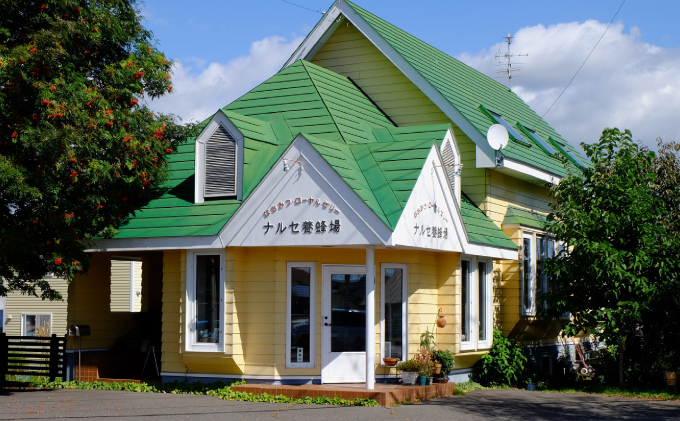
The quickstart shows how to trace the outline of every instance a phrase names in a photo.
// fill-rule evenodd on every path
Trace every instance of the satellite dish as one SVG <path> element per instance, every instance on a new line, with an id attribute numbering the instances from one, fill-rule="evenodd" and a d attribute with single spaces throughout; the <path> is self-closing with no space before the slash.
<path id="1" fill-rule="evenodd" d="M 487 136 L 487 140 L 489 144 L 493 149 L 498 151 L 504 148 L 508 144 L 509 138 L 508 132 L 504 126 L 500 124 L 494 124 L 488 129 Z"/>

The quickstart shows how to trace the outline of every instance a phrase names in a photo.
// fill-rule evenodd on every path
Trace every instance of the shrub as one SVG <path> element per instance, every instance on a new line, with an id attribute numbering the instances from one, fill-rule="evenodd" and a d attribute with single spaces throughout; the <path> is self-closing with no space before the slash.
<path id="1" fill-rule="evenodd" d="M 504 337 L 501 331 L 494 329 L 493 338 L 493 343 L 489 352 L 481 357 L 481 364 L 478 365 L 476 375 L 480 383 L 487 385 L 514 385 L 521 380 L 526 367 L 527 359 L 523 347 Z"/>
<path id="2" fill-rule="evenodd" d="M 403 361 L 397 364 L 396 368 L 404 372 L 419 372 L 421 368 L 421 363 L 418 362 L 412 359 L 412 360 Z"/>
<path id="3" fill-rule="evenodd" d="M 432 353 L 435 360 L 443 365 L 441 370 L 442 376 L 447 376 L 449 372 L 453 369 L 454 363 L 454 358 L 452 354 L 449 350 L 437 350 Z"/>

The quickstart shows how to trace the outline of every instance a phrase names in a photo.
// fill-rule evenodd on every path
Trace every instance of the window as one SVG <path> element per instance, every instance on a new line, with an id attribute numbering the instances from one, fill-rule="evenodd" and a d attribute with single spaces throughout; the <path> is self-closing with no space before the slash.
<path id="1" fill-rule="evenodd" d="M 316 263 L 310 262 L 287 262 L 287 298 L 286 353 L 286 368 L 315 368 L 316 322 Z"/>
<path id="2" fill-rule="evenodd" d="M 573 153 L 569 151 L 566 147 L 562 147 L 558 145 L 559 150 L 570 158 L 574 164 L 580 167 L 584 167 L 584 164 L 582 159 L 577 158 L 577 156 Z"/>
<path id="3" fill-rule="evenodd" d="M 470 257 L 464 257 L 461 261 L 461 350 L 470 350 L 485 349 L 491 346 L 492 337 L 491 333 L 492 329 L 492 261 Z"/>
<path id="4" fill-rule="evenodd" d="M 51 331 L 52 315 L 48 313 L 39 313 L 35 314 L 22 314 L 21 323 L 21 336 L 43 337 L 47 337 L 51 336 Z"/>
<path id="5" fill-rule="evenodd" d="M 216 251 L 196 252 L 188 252 L 187 265 L 187 351 L 201 351 L 224 352 L 224 333 L 225 314 L 224 305 L 225 283 L 225 254 L 223 250 Z"/>
<path id="6" fill-rule="evenodd" d="M 237 128 L 231 122 L 224 113 L 220 111 L 213 117 L 196 139 L 195 150 L 195 203 L 202 203 L 205 199 L 216 198 L 228 198 L 241 200 L 242 196 L 243 156 L 243 136 Z"/>
<path id="7" fill-rule="evenodd" d="M 547 293 L 553 291 L 553 284 L 551 280 L 547 275 L 545 271 L 545 260 L 554 257 L 557 245 L 553 237 L 541 234 L 524 232 L 521 250 L 521 288 L 522 292 L 521 315 L 535 315 L 537 308 L 536 302 L 541 294 Z"/>
<path id="8" fill-rule="evenodd" d="M 493 118 L 500 124 L 504 126 L 510 135 L 514 139 L 522 142 L 526 142 L 523 138 L 516 130 L 516 129 L 511 126 L 505 121 L 501 115 L 491 111 L 488 111 Z"/>
<path id="9" fill-rule="evenodd" d="M 381 264 L 381 352 L 382 358 L 398 358 L 404 361 L 408 359 L 408 339 L 407 335 L 408 305 L 408 264 Z"/>
<path id="10" fill-rule="evenodd" d="M 534 140 L 550 155 L 551 155 L 555 154 L 555 150 L 542 138 L 534 131 L 530 129 L 526 129 Z"/>
<path id="11" fill-rule="evenodd" d="M 142 261 L 112 259 L 110 269 L 110 278 L 111 282 L 110 291 L 110 312 L 140 312 L 142 300 Z"/>

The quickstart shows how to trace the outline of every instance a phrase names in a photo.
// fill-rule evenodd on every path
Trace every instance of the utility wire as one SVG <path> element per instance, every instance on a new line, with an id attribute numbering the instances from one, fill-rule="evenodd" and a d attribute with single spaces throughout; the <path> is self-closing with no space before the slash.
<path id="1" fill-rule="evenodd" d="M 322 14 L 323 15 L 326 13 L 324 12 L 306 7 L 292 2 L 287 0 L 280 0 L 282 1 L 289 4 L 306 10 Z"/>
<path id="2" fill-rule="evenodd" d="M 623 1 L 612 19 L 602 35 L 586 58 L 564 89 L 548 109 L 541 117 L 542 120 L 561 97 L 573 81 L 585 64 L 607 32 L 609 28 L 618 14 L 625 3 L 626 0 Z"/>

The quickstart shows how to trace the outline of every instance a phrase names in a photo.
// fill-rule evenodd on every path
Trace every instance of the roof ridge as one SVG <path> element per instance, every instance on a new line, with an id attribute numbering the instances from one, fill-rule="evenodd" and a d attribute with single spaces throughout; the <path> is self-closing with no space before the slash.
<path id="1" fill-rule="evenodd" d="M 348 145 L 350 151 L 354 157 L 360 169 L 362 174 L 366 180 L 367 184 L 370 188 L 387 220 L 389 221 L 391 228 L 395 228 L 400 216 L 404 209 L 397 197 L 388 180 L 374 156 L 370 146 L 374 144 L 367 143 L 369 144 L 358 144 Z M 394 199 L 393 203 L 395 203 L 402 212 L 400 212 L 396 222 L 389 217 L 392 212 L 388 212 L 383 203 L 383 201 L 379 200 L 376 194 L 376 188 L 380 186 L 374 186 L 366 175 L 367 171 L 377 171 L 380 175 L 381 179 L 388 188 L 392 198 Z M 364 166 L 361 159 L 357 155 L 354 150 L 355 149 L 359 151 L 364 149 L 366 153 L 365 158 L 370 158 L 372 165 Z"/>
<path id="2" fill-rule="evenodd" d="M 321 93 L 315 79 L 314 78 L 307 67 L 307 64 L 313 64 L 303 60 L 298 60 L 301 64 L 304 69 L 316 92 L 324 106 L 330 117 L 340 136 L 343 140 L 345 144 L 348 144 L 347 140 L 344 134 L 341 130 L 338 124 L 334 115 L 329 108 L 325 98 Z"/>

